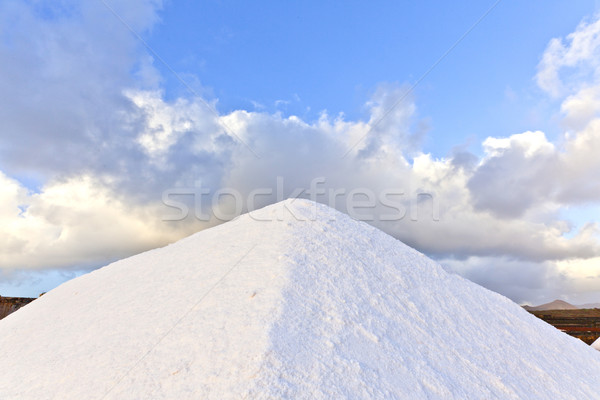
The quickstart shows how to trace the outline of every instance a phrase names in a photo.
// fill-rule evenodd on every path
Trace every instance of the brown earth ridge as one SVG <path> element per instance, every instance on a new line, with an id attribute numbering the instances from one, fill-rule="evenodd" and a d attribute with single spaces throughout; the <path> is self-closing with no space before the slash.
<path id="1" fill-rule="evenodd" d="M 589 345 L 593 343 L 600 335 L 600 309 L 596 308 L 594 309 L 572 309 L 550 310 L 527 310 L 532 314 L 557 328 L 558 329 L 572 336 L 580 339 Z"/>
<path id="2" fill-rule="evenodd" d="M 10 314 L 16 311 L 20 308 L 32 302 L 36 298 L 18 297 L 4 297 L 0 296 L 0 319 L 4 318 Z"/>

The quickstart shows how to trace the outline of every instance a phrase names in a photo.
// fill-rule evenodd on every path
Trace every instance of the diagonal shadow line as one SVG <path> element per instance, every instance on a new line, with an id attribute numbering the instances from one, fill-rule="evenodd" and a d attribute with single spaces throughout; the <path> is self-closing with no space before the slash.
<path id="1" fill-rule="evenodd" d="M 224 127 L 227 132 L 228 133 L 236 138 L 249 149 L 252 154 L 258 159 L 261 157 L 253 150 L 251 146 L 247 143 L 231 128 L 227 124 L 221 120 L 221 117 L 217 110 L 201 97 L 152 47 L 109 5 L 107 4 L 105 0 L 99 0 L 145 47 L 147 50 L 167 68 L 186 89 L 200 100 L 207 109 L 211 111 L 217 118 L 217 122 Z"/>
<path id="2" fill-rule="evenodd" d="M 498 5 L 503 0 L 496 0 L 487 10 L 482 16 L 478 18 L 476 22 L 472 24 L 470 28 L 461 35 L 416 81 L 392 106 L 385 111 L 383 115 L 370 125 L 369 130 L 345 152 L 341 158 L 344 158 L 369 135 L 377 126 L 380 123 L 417 87 L 432 71 L 483 21 Z"/>
<path id="3" fill-rule="evenodd" d="M 165 338 L 187 317 L 208 295 L 248 256 L 248 254 L 258 245 L 254 245 L 228 270 L 222 275 L 220 279 L 216 282 L 200 297 L 196 303 L 195 303 L 162 335 L 157 342 L 132 365 L 110 388 L 101 398 L 101 400 L 105 399 L 112 391 L 116 387 L 120 384 L 122 380 L 130 374 L 132 370 L 144 360 Z"/>

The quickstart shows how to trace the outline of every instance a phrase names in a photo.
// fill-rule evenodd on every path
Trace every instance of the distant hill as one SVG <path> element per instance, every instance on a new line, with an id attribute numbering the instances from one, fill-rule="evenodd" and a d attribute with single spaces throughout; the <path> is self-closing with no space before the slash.
<path id="1" fill-rule="evenodd" d="M 556 310 L 576 310 L 580 308 L 562 300 L 555 300 L 555 301 L 537 306 L 524 306 L 523 308 L 528 311 L 535 311 Z"/>

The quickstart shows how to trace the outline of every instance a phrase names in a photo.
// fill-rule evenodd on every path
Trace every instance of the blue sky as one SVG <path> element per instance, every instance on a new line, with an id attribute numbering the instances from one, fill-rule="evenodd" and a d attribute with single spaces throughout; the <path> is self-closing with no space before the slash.
<path id="1" fill-rule="evenodd" d="M 147 39 L 150 46 L 178 72 L 192 74 L 208 93 L 219 100 L 218 110 L 226 112 L 236 109 L 256 109 L 253 102 L 263 105 L 267 110 L 298 115 L 306 119 L 316 119 L 323 109 L 335 115 L 342 112 L 350 118 L 366 118 L 364 103 L 380 82 L 414 83 L 492 6 L 494 2 L 469 1 L 457 2 L 390 2 L 370 4 L 363 2 L 305 2 L 292 4 L 273 1 L 256 4 L 227 1 L 192 2 L 183 1 L 169 3 Z M 550 112 L 533 80 L 537 64 L 550 38 L 565 36 L 586 16 L 593 15 L 597 8 L 596 1 L 501 1 L 494 9 L 415 89 L 420 116 L 429 120 L 432 131 L 423 149 L 441 157 L 457 144 L 472 142 L 476 144 L 486 137 L 538 128 L 557 134 L 557 129 L 547 123 L 547 115 L 535 116 L 535 109 Z M 179 96 L 186 90 L 164 66 L 157 65 L 163 76 L 168 96 Z M 469 110 L 469 118 L 465 118 L 464 110 Z M 286 102 L 276 106 L 278 99 Z M 475 144 L 472 150 L 481 151 Z"/>
<path id="2" fill-rule="evenodd" d="M 577 303 L 600 301 L 600 166 L 596 155 L 600 149 L 600 6 L 598 1 L 501 1 L 482 19 L 495 2 L 302 2 L 172 1 L 148 0 L 108 1 L 0 1 L 0 113 L 0 235 L 0 295 L 32 296 L 109 262 L 169 243 L 221 222 L 215 217 L 206 222 L 190 215 L 180 221 L 166 221 L 165 192 L 194 188 L 199 181 L 212 194 L 225 189 L 236 190 L 244 200 L 257 190 L 274 189 L 282 179 L 287 195 L 323 176 L 327 190 L 406 191 L 403 206 L 410 208 L 415 192 L 430 192 L 440 207 L 440 220 L 384 222 L 385 207 L 378 203 L 372 224 L 439 261 L 445 267 L 519 302 L 541 303 L 558 297 Z M 331 206 L 349 212 L 343 198 Z M 262 199 L 259 206 L 277 201 L 274 195 Z M 480 21 L 451 51 L 447 52 L 476 22 Z M 401 103 L 395 103 L 419 82 Z"/>

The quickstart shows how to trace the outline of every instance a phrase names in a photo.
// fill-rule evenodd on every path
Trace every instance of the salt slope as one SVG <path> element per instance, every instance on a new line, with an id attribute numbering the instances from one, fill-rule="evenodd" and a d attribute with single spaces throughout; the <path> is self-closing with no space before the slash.
<path id="1" fill-rule="evenodd" d="M 474 398 L 527 399 L 593 399 L 600 393 L 600 353 L 535 318 L 507 299 L 447 272 L 425 256 L 372 227 L 317 204 L 299 200 L 280 203 L 194 235 L 169 246 L 128 258 L 66 283 L 0 322 L 0 399 L 197 399 L 260 398 L 326 399 L 335 398 L 461 399 Z"/>

